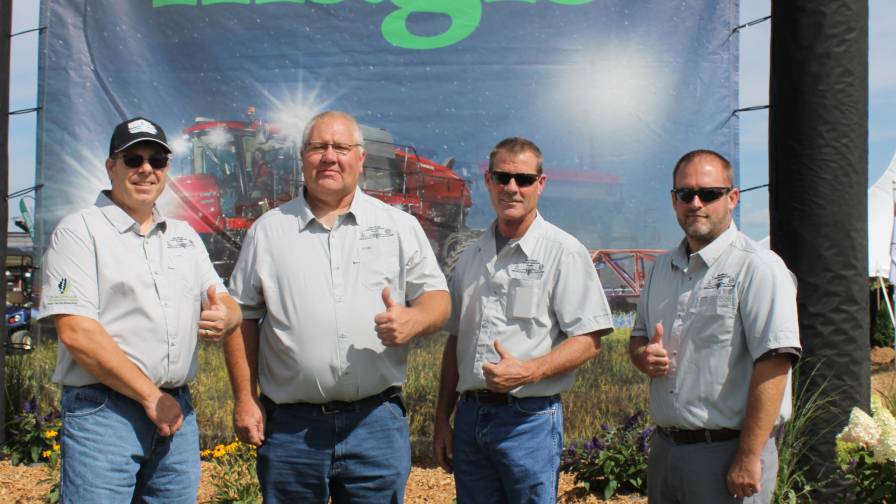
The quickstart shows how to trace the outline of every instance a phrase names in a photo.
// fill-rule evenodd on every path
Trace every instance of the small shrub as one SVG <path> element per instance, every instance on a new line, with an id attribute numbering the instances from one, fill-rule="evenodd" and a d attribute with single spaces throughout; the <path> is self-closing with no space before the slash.
<path id="1" fill-rule="evenodd" d="M 614 428 L 606 424 L 602 425 L 601 431 L 579 449 L 572 446 L 568 447 L 561 465 L 561 470 L 574 475 L 576 483 L 581 483 L 587 491 L 598 495 L 606 501 L 617 494 L 646 493 L 646 475 L 650 436 L 654 433 L 652 428 L 647 426 L 644 415 L 638 411 L 622 425 Z"/>
<path id="2" fill-rule="evenodd" d="M 218 445 L 211 449 L 200 451 L 200 457 L 213 463 L 213 472 L 211 480 L 214 491 L 212 498 L 214 503 L 251 504 L 261 503 L 260 489 L 256 474 L 256 447 L 236 441 L 226 445 Z"/>
<path id="3" fill-rule="evenodd" d="M 891 412 L 877 396 L 872 396 L 872 417 L 859 408 L 853 408 L 848 424 L 837 437 L 837 451 L 838 463 L 844 476 L 854 484 L 852 489 L 854 502 L 873 503 L 882 503 L 891 502 L 896 492 L 896 420 Z"/>
<path id="4" fill-rule="evenodd" d="M 887 306 L 883 305 L 877 312 L 872 333 L 871 347 L 893 347 L 894 343 L 894 332 Z"/>
<path id="5" fill-rule="evenodd" d="M 43 462 L 51 464 L 55 464 L 59 457 L 59 437 L 61 426 L 61 420 L 58 412 L 54 411 L 42 417 L 38 411 L 36 398 L 30 398 L 22 407 L 22 411 L 6 426 L 10 436 L 2 451 L 8 457 L 13 465 L 38 463 Z"/>

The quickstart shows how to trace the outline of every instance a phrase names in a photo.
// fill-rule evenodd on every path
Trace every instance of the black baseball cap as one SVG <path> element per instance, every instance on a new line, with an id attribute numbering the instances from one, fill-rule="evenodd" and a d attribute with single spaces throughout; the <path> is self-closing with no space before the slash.
<path id="1" fill-rule="evenodd" d="M 121 151 L 130 146 L 136 143 L 144 141 L 154 142 L 161 145 L 167 153 L 171 153 L 171 149 L 167 143 L 167 139 L 165 133 L 159 125 L 143 117 L 136 117 L 127 120 L 117 125 L 114 130 L 110 143 L 109 156 Z"/>

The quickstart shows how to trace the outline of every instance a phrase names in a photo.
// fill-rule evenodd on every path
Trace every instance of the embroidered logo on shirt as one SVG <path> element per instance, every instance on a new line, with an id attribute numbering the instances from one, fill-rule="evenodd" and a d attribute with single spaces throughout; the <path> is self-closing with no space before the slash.
<path id="1" fill-rule="evenodd" d="M 522 263 L 514 264 L 510 266 L 511 276 L 518 278 L 532 279 L 539 280 L 543 277 L 545 269 L 542 263 L 533 259 L 529 259 Z"/>
<path id="2" fill-rule="evenodd" d="M 706 290 L 713 290 L 720 291 L 733 288 L 735 285 L 735 281 L 734 277 L 726 273 L 720 273 L 715 276 L 704 284 L 703 289 Z"/>
<path id="3" fill-rule="evenodd" d="M 168 240 L 167 244 L 167 248 L 182 248 L 182 249 L 195 247 L 195 245 L 191 239 L 184 237 L 177 236 Z"/>
<path id="4" fill-rule="evenodd" d="M 394 235 L 394 233 L 391 229 L 380 226 L 371 226 L 362 231 L 360 237 L 361 240 L 377 239 L 386 237 L 390 237 Z"/>
<path id="5" fill-rule="evenodd" d="M 78 304 L 78 300 L 77 296 L 70 294 L 71 286 L 70 282 L 65 276 L 56 284 L 56 292 L 48 296 L 46 302 L 47 305 L 65 305 Z"/>

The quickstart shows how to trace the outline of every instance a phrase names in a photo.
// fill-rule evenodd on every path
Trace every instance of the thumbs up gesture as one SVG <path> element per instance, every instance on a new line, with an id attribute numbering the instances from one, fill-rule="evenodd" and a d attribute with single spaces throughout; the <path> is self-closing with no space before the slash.
<path id="1" fill-rule="evenodd" d="M 508 392 L 522 385 L 536 381 L 532 377 L 533 367 L 530 363 L 517 359 L 506 350 L 497 339 L 494 344 L 495 349 L 501 360 L 496 363 L 485 362 L 482 366 L 483 374 L 486 382 L 486 386 L 489 390 L 497 392 Z"/>
<path id="2" fill-rule="evenodd" d="M 227 319 L 228 311 L 226 306 L 217 293 L 215 286 L 209 286 L 207 293 L 207 298 L 202 301 L 202 310 L 200 314 L 199 331 L 199 337 L 208 341 L 218 341 L 227 331 Z"/>
<path id="3" fill-rule="evenodd" d="M 663 340 L 664 328 L 662 323 L 657 323 L 655 327 L 655 333 L 643 350 L 641 354 L 640 365 L 638 366 L 644 373 L 653 378 L 665 376 L 669 371 L 669 361 L 668 354 L 663 345 Z"/>
<path id="4" fill-rule="evenodd" d="M 382 292 L 382 299 L 385 310 L 374 317 L 375 329 L 377 334 L 384 346 L 391 347 L 396 347 L 405 344 L 417 333 L 416 322 L 412 317 L 412 313 L 408 308 L 394 300 L 391 295 L 391 289 L 387 285 Z"/>

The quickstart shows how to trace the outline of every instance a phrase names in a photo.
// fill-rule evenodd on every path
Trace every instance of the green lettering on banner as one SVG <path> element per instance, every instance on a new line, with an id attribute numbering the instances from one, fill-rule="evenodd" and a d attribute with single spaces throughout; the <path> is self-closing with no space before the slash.
<path id="1" fill-rule="evenodd" d="M 482 3 L 513 2 L 533 4 L 538 0 L 391 0 L 397 10 L 387 15 L 381 25 L 381 32 L 385 40 L 396 47 L 415 50 L 428 50 L 446 47 L 457 43 L 467 38 L 478 28 L 482 15 Z M 450 26 L 442 33 L 434 35 L 419 35 L 411 32 L 408 27 L 408 18 L 414 14 L 444 15 L 450 17 Z M 304 4 L 306 0 L 250 0 L 201 0 L 203 6 L 222 4 L 256 5 L 282 3 Z M 200 0 L 153 0 L 153 8 L 173 6 L 178 5 L 199 6 Z M 593 2 L 593 0 L 547 0 L 557 5 L 581 5 Z M 341 3 L 345 0 L 307 0 L 309 3 L 328 5 Z M 379 4 L 385 0 L 364 0 L 370 4 Z"/>
<path id="2" fill-rule="evenodd" d="M 384 38 L 393 45 L 401 48 L 423 50 L 440 48 L 452 45 L 465 39 L 475 31 L 481 19 L 482 11 L 480 0 L 391 0 L 399 10 L 392 12 L 383 21 L 381 29 Z M 447 14 L 451 19 L 451 26 L 443 33 L 432 36 L 422 36 L 411 33 L 408 29 L 407 24 L 408 17 L 415 13 Z"/>

